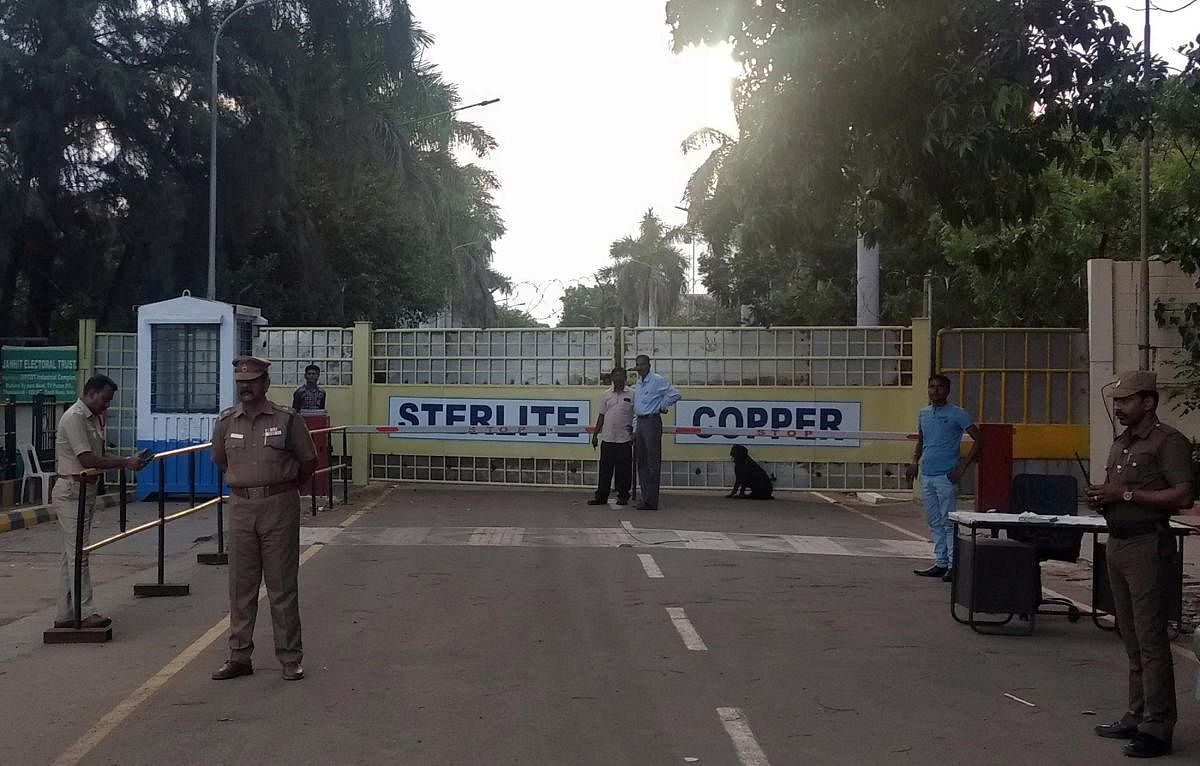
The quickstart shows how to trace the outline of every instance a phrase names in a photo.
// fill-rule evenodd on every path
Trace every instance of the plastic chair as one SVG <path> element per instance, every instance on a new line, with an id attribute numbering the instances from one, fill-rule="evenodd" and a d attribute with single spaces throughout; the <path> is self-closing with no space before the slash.
<path id="1" fill-rule="evenodd" d="M 41 503 L 48 503 L 50 496 L 50 486 L 55 474 L 43 470 L 36 451 L 31 443 L 26 442 L 18 444 L 18 450 L 21 456 L 24 466 L 20 489 L 20 501 L 24 503 L 26 482 L 28 479 L 41 480 Z"/>
<path id="2" fill-rule="evenodd" d="M 1075 516 L 1078 510 L 1078 485 L 1074 475 L 1020 474 L 1013 478 L 1010 489 L 1010 513 L 1019 514 L 1028 512 L 1047 516 Z M 1084 531 L 1060 528 L 1035 528 L 1023 527 L 1010 529 L 1007 537 L 1034 545 L 1038 561 L 1056 560 L 1074 563 L 1079 558 Z M 1072 601 L 1061 598 L 1046 598 L 1041 595 L 1041 582 L 1039 565 L 1037 586 L 1040 605 L 1051 604 L 1066 607 L 1066 615 L 1071 622 L 1077 621 L 1082 614 Z M 1049 612 L 1038 610 L 1044 614 L 1065 614 L 1056 611 Z"/>

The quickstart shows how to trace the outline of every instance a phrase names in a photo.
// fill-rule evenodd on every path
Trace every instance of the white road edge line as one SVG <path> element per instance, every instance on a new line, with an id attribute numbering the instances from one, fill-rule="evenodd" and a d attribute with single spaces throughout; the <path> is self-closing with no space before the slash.
<path id="1" fill-rule="evenodd" d="M 228 630 L 230 617 L 225 616 L 127 697 L 118 703 L 68 749 L 53 762 L 53 766 L 75 766 L 93 749 L 125 720 L 135 709 L 152 696 L 163 686 Z M 325 541 L 329 541 L 384 499 L 396 487 L 389 487 L 374 500 L 339 524 Z M 299 566 L 303 564 L 326 546 L 311 545 L 299 558 Z M 259 601 L 265 597 L 266 591 L 264 586 L 259 593 Z"/>
<path id="2" fill-rule="evenodd" d="M 682 607 L 667 607 L 666 610 L 674 626 L 681 637 L 686 648 L 691 651 L 707 651 L 708 648 L 686 615 Z"/>
<path id="3" fill-rule="evenodd" d="M 898 532 L 912 539 L 923 541 L 928 541 L 928 537 L 914 533 L 904 528 L 878 518 L 841 502 L 836 499 L 814 491 L 810 491 L 810 493 L 833 505 L 861 516 L 881 525 Z"/>
<path id="4" fill-rule="evenodd" d="M 639 559 L 646 574 L 649 578 L 656 579 L 664 577 L 663 573 L 653 558 L 651 554 L 637 554 Z"/>
<path id="5" fill-rule="evenodd" d="M 758 743 L 741 708 L 727 707 L 715 709 L 725 729 L 733 743 L 741 766 L 769 766 L 768 759 Z"/>

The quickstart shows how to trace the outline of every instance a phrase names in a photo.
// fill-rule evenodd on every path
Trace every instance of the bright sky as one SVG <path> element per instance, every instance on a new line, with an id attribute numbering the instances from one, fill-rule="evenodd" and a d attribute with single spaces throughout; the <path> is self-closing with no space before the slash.
<path id="1" fill-rule="evenodd" d="M 437 39 L 428 56 L 459 89 L 463 104 L 499 96 L 500 103 L 463 112 L 461 117 L 478 123 L 496 138 L 500 146 L 480 164 L 496 172 L 503 186 L 496 197 L 509 232 L 496 244 L 494 266 L 519 285 L 509 303 L 552 325 L 559 319 L 563 287 L 585 281 L 609 261 L 610 242 L 635 233 L 643 213 L 650 207 L 668 224 L 682 224 L 687 216 L 679 210 L 685 182 L 704 154 L 683 155 L 679 145 L 693 130 L 708 126 L 736 130 L 728 88 L 737 69 L 725 51 L 694 49 L 677 56 L 671 53 L 662 0 L 609 0 L 601 4 L 557 0 L 409 0 L 416 21 Z"/>
<path id="2" fill-rule="evenodd" d="M 614 0 L 593 4 L 549 0 L 409 0 L 418 23 L 436 39 L 428 56 L 459 89 L 463 104 L 498 96 L 500 103 L 463 112 L 462 117 L 478 123 L 496 138 L 500 147 L 480 163 L 497 174 L 502 186 L 496 198 L 509 232 L 496 245 L 494 266 L 518 285 L 508 304 L 552 325 L 559 319 L 563 287 L 583 282 L 609 261 L 610 242 L 635 233 L 642 214 L 650 207 L 668 224 L 682 224 L 686 215 L 678 209 L 687 178 L 703 158 L 703 151 L 684 156 L 679 143 L 696 128 L 713 127 L 732 133 L 737 129 L 729 99 L 730 82 L 737 70 L 725 49 L 693 49 L 672 55 L 662 0 Z M 1178 68 L 1183 58 L 1169 52 L 1200 33 L 1200 1 L 1179 13 L 1151 10 L 1152 49 Z M 1142 35 L 1141 0 L 1117 0 L 1108 4 L 1139 41 Z M 1152 8 L 1179 8 L 1189 0 L 1156 0 Z"/>

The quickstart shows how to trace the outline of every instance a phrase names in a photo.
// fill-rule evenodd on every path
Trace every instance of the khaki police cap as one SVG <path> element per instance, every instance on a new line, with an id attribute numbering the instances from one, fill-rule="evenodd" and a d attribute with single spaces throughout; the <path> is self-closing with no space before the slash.
<path id="1" fill-rule="evenodd" d="M 1121 398 L 1144 392 L 1157 392 L 1156 373 L 1151 371 L 1134 370 L 1121 373 L 1115 383 L 1110 398 Z"/>
<path id="2" fill-rule="evenodd" d="M 267 369 L 271 363 L 258 357 L 242 355 L 234 358 L 233 362 L 234 368 L 234 377 L 235 381 L 243 381 L 254 380 L 267 373 Z"/>

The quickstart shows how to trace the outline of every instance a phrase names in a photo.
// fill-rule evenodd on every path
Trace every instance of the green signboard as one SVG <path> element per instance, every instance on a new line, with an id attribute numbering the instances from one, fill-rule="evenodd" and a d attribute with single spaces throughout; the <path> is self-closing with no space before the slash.
<path id="1" fill-rule="evenodd" d="M 58 402 L 73 402 L 77 397 L 76 386 L 77 346 L 35 347 L 3 346 L 0 350 L 3 372 L 2 394 L 6 396 L 15 396 L 18 402 L 30 402 L 35 394 L 54 395 Z"/>

